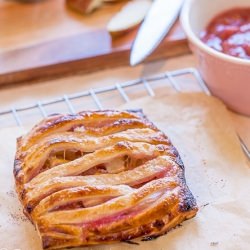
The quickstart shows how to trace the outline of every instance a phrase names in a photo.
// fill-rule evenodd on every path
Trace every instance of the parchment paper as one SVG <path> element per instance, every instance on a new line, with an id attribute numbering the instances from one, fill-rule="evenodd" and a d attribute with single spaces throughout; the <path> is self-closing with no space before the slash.
<path id="1" fill-rule="evenodd" d="M 187 182 L 197 201 L 200 208 L 196 217 L 183 223 L 182 226 L 153 241 L 147 242 L 137 241 L 140 245 L 130 245 L 125 243 L 85 248 L 87 250 L 123 250 L 127 249 L 140 250 L 199 250 L 208 249 L 245 250 L 250 249 L 250 167 L 241 149 L 236 135 L 232 126 L 230 118 L 226 109 L 217 99 L 200 94 L 176 94 L 156 99 L 149 97 L 137 100 L 121 108 L 143 108 L 147 116 L 161 129 L 168 135 L 180 153 L 185 165 Z M 0 249 L 9 250 L 19 249 L 24 250 L 41 250 L 40 242 L 37 233 L 29 221 L 22 215 L 21 206 L 14 192 L 14 182 L 12 172 L 16 137 L 24 132 L 21 128 L 0 129 Z"/>

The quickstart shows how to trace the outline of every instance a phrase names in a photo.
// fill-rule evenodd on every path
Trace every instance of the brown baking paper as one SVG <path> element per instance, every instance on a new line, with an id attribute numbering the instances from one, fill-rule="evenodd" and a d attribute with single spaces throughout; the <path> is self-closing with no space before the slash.
<path id="1" fill-rule="evenodd" d="M 153 241 L 146 242 L 136 241 L 140 245 L 130 245 L 126 243 L 84 248 L 88 250 L 123 250 L 127 249 L 140 250 L 199 250 L 208 249 L 245 250 L 250 249 L 250 167 L 240 147 L 237 137 L 231 124 L 231 120 L 225 107 L 216 99 L 200 94 L 178 94 L 167 96 L 160 99 L 145 98 L 134 101 L 121 108 L 143 108 L 147 116 L 161 129 L 168 135 L 179 151 L 185 165 L 187 182 L 197 201 L 200 208 L 196 217 L 184 223 L 179 227 Z M 0 250 L 12 250 L 16 249 L 25 250 L 41 250 L 40 240 L 36 231 L 29 221 L 22 215 L 21 206 L 14 192 L 14 182 L 12 172 L 16 137 L 25 132 L 19 128 L 0 130 L 0 150 L 1 154 L 0 161 Z"/>

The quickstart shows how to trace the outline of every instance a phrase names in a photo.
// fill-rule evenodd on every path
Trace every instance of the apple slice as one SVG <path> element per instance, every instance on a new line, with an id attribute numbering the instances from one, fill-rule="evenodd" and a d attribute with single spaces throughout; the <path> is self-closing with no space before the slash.
<path id="1" fill-rule="evenodd" d="M 122 35 L 128 32 L 136 27 L 142 22 L 150 7 L 153 1 L 149 0 L 133 0 L 125 5 L 121 10 L 121 11 L 116 14 L 109 22 L 107 26 L 107 29 L 110 34 L 114 37 Z"/>
<path id="2" fill-rule="evenodd" d="M 88 14 L 90 13 L 97 8 L 101 6 L 104 1 L 105 0 L 66 0 L 66 2 L 70 8 L 79 12 L 83 14 Z"/>

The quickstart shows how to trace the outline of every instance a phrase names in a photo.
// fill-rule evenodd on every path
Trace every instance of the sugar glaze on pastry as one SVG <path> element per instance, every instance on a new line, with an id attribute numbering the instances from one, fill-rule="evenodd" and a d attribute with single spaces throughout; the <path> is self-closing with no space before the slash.
<path id="1" fill-rule="evenodd" d="M 41 238 L 43 249 L 59 249 L 67 247 L 73 247 L 86 246 L 132 240 L 139 237 L 143 240 L 151 239 L 164 234 L 185 220 L 195 216 L 198 209 L 194 198 L 187 186 L 185 180 L 183 164 L 176 150 L 166 135 L 154 126 L 144 115 L 141 110 L 131 111 L 107 111 L 91 111 L 81 112 L 75 115 L 56 115 L 45 119 L 34 127 L 30 132 L 17 140 L 17 149 L 14 166 L 14 174 L 16 182 L 16 189 L 26 215 L 35 226 Z"/>

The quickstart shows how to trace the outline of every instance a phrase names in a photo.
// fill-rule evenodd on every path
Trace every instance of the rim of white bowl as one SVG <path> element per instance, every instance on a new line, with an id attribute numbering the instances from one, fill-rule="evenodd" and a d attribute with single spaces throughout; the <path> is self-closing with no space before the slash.
<path id="1" fill-rule="evenodd" d="M 218 51 L 210 47 L 200 40 L 200 39 L 193 31 L 190 25 L 189 20 L 189 14 L 191 9 L 194 2 L 194 0 L 186 0 L 183 7 L 181 12 L 180 19 L 182 26 L 186 34 L 188 39 L 199 48 L 203 50 L 207 53 L 213 56 L 221 59 L 226 61 L 238 64 L 246 65 L 250 66 L 250 60 L 246 59 L 237 58 Z"/>

